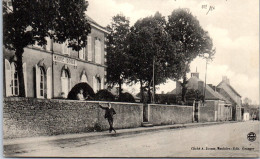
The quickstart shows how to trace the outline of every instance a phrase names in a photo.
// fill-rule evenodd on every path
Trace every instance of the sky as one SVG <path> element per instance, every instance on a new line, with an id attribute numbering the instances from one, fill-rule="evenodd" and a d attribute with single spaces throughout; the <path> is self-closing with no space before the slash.
<path id="1" fill-rule="evenodd" d="M 250 98 L 255 104 L 259 104 L 259 0 L 89 0 L 89 6 L 87 12 L 87 14 L 102 26 L 106 26 L 111 23 L 112 17 L 118 14 L 122 14 L 130 18 L 130 25 L 132 26 L 138 19 L 153 15 L 158 11 L 164 16 L 168 17 L 174 9 L 181 8 L 188 8 L 191 12 L 199 21 L 204 30 L 208 31 L 211 38 L 216 49 L 216 53 L 213 60 L 207 64 L 207 84 L 218 85 L 221 81 L 223 76 L 227 76 L 229 78 L 231 86 L 241 95 L 243 100 L 246 97 Z M 197 70 L 200 74 L 200 79 L 205 80 L 206 64 L 206 60 L 197 57 L 191 64 L 191 72 L 195 72 Z M 176 86 L 175 82 L 171 80 L 167 80 L 167 82 L 158 86 L 157 92 L 161 92 L 164 91 L 166 93 L 173 90 Z M 139 85 L 133 86 L 124 86 L 127 91 L 134 94 L 139 92 Z M 188 73 L 188 77 L 190 77 L 190 73 Z"/>

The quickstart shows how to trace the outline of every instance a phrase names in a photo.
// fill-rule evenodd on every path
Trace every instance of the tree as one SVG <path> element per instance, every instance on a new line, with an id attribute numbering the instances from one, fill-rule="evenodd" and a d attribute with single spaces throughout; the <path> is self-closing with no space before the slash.
<path id="1" fill-rule="evenodd" d="M 198 90 L 193 89 L 189 89 L 187 92 L 186 96 L 187 100 L 193 101 L 196 100 L 203 100 L 204 98 L 203 94 L 201 94 L 203 93 Z"/>
<path id="2" fill-rule="evenodd" d="M 243 101 L 243 105 L 246 106 L 248 106 L 252 104 L 252 100 L 250 98 L 246 97 L 245 97 Z"/>
<path id="3" fill-rule="evenodd" d="M 85 16 L 85 12 L 89 3 L 84 0 L 52 0 L 54 1 L 44 0 L 37 1 L 25 0 L 20 1 L 18 0 L 11 0 L 12 6 L 8 8 L 7 1 L 3 1 L 3 41 L 4 47 L 15 52 L 15 55 L 17 59 L 16 64 L 17 65 L 16 69 L 18 73 L 19 87 L 19 96 L 24 97 L 25 95 L 23 69 L 22 65 L 23 59 L 24 48 L 30 45 L 35 45 L 43 46 L 47 44 L 46 37 L 50 37 L 54 42 L 61 43 L 68 41 L 68 47 L 70 47 L 74 50 L 78 51 L 86 45 L 87 40 L 87 36 L 91 30 L 90 25 L 87 20 Z"/>
<path id="4" fill-rule="evenodd" d="M 186 83 L 187 85 L 187 79 L 186 75 L 189 71 L 189 66 L 192 61 L 198 56 L 203 57 L 204 53 L 208 53 L 209 55 L 209 59 L 212 59 L 215 52 L 215 50 L 213 50 L 213 45 L 212 40 L 209 36 L 207 32 L 200 26 L 199 22 L 196 17 L 193 16 L 191 12 L 187 9 L 175 9 L 168 18 L 168 22 L 166 25 L 166 29 L 167 31 L 171 36 L 172 41 L 176 44 L 178 56 L 179 54 L 180 60 L 182 64 L 180 69 L 178 73 L 182 74 L 182 76 L 183 82 L 181 83 L 182 87 L 182 101 L 186 102 L 185 101 L 185 97 L 187 92 Z"/>
<path id="5" fill-rule="evenodd" d="M 126 39 L 129 32 L 130 25 L 129 24 L 129 20 L 124 16 L 119 14 L 115 16 L 112 19 L 111 26 L 110 24 L 107 28 L 111 31 L 107 38 L 108 39 L 107 48 L 107 67 L 108 65 L 107 72 L 107 77 L 108 83 L 109 83 L 113 86 L 116 84 L 120 85 L 119 86 L 119 98 L 122 93 L 122 85 L 125 79 L 127 78 L 128 62 L 127 46 Z"/>
<path id="6" fill-rule="evenodd" d="M 165 17 L 164 17 L 158 12 L 153 16 L 147 17 L 139 20 L 131 27 L 130 32 L 128 38 L 129 47 L 128 48 L 130 64 L 129 81 L 136 83 L 140 81 L 141 100 L 143 97 L 143 91 L 147 88 L 149 100 L 151 96 L 151 89 L 153 81 L 153 67 L 155 77 L 154 84 L 157 85 L 165 82 L 167 78 L 176 76 L 175 72 L 179 68 L 176 66 L 178 63 L 177 58 L 174 52 L 174 45 L 171 40 L 171 38 L 165 29 L 166 23 Z"/>

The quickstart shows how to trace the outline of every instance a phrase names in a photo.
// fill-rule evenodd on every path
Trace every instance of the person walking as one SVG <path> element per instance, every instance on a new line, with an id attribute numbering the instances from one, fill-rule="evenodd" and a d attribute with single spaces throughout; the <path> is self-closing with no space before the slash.
<path id="1" fill-rule="evenodd" d="M 108 121 L 110 128 L 109 129 L 109 133 L 113 132 L 111 131 L 113 130 L 116 134 L 116 131 L 113 127 L 113 117 L 116 113 L 114 109 L 111 107 L 111 103 L 108 103 L 108 107 L 104 107 L 100 105 L 100 104 L 99 102 L 99 107 L 105 110 L 105 117 Z"/>

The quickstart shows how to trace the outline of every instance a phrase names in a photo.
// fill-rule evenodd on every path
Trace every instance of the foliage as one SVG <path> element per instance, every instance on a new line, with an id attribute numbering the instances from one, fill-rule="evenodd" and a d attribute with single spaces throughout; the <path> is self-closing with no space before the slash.
<path id="1" fill-rule="evenodd" d="M 204 98 L 203 94 L 201 94 L 203 93 L 198 90 L 190 89 L 187 91 L 186 98 L 186 99 L 190 101 L 199 100 L 203 100 Z"/>
<path id="2" fill-rule="evenodd" d="M 17 65 L 16 69 L 18 73 L 19 85 L 19 96 L 25 96 L 24 83 L 22 61 L 24 49 L 26 46 L 35 44 L 41 46 L 43 46 L 47 44 L 46 37 L 50 37 L 53 41 L 58 43 L 62 43 L 68 40 L 68 46 L 77 51 L 86 46 L 87 35 L 90 33 L 90 25 L 87 20 L 85 16 L 85 12 L 89 3 L 84 0 L 56 0 L 52 1 L 46 0 L 37 1 L 25 0 L 12 0 L 12 7 L 8 6 L 6 1 L 3 1 L 3 43 L 5 48 L 15 51 L 17 59 L 16 65 Z"/>
<path id="3" fill-rule="evenodd" d="M 156 94 L 156 103 L 163 104 L 169 104 L 167 105 L 173 104 L 177 104 L 177 96 L 174 94 Z"/>
<path id="4" fill-rule="evenodd" d="M 131 67 L 131 72 L 129 72 L 129 80 L 132 82 L 140 82 L 141 86 L 141 94 L 143 97 L 142 93 L 144 88 L 147 88 L 149 96 L 153 77 L 153 67 L 155 74 L 155 85 L 157 85 L 166 82 L 166 79 L 170 77 L 177 77 L 175 73 L 177 70 L 178 61 L 175 53 L 174 52 L 174 42 L 173 44 L 171 38 L 165 29 L 166 23 L 165 16 L 164 18 L 158 11 L 155 15 L 138 20 L 130 30 L 128 38 L 130 59 Z"/>
<path id="5" fill-rule="evenodd" d="M 77 100 L 77 94 L 81 91 L 79 90 L 83 89 L 83 95 L 85 99 L 88 96 L 90 100 L 94 98 L 95 96 L 95 94 L 92 88 L 88 83 L 82 82 L 83 83 L 79 83 L 74 86 L 71 90 L 68 95 L 68 99 Z"/>
<path id="6" fill-rule="evenodd" d="M 250 98 L 246 97 L 245 97 L 243 101 L 243 106 L 247 106 L 251 105 L 252 101 Z"/>
<path id="7" fill-rule="evenodd" d="M 134 98 L 130 93 L 126 92 L 124 93 L 122 93 L 120 97 L 119 95 L 118 101 L 121 102 L 126 102 L 135 103 L 135 99 Z"/>
<path id="8" fill-rule="evenodd" d="M 113 85 L 118 84 L 119 86 L 119 97 L 122 91 L 121 85 L 128 75 L 127 76 L 128 64 L 128 57 L 127 50 L 126 52 L 127 46 L 126 39 L 129 32 L 129 20 L 124 16 L 119 14 L 115 16 L 112 19 L 111 25 L 107 27 L 110 32 L 110 33 L 107 38 L 108 39 L 107 46 L 107 67 L 108 65 L 107 72 L 107 80 L 109 84 L 113 86 Z"/>
<path id="9" fill-rule="evenodd" d="M 96 93 L 95 98 L 95 100 L 106 101 L 115 101 L 115 97 L 112 93 L 105 89 L 101 90 L 100 90 Z"/>
<path id="10" fill-rule="evenodd" d="M 182 99 L 185 103 L 185 98 L 187 91 L 186 87 L 187 79 L 186 75 L 189 71 L 189 66 L 192 60 L 193 61 L 197 56 L 204 57 L 205 52 L 206 53 L 210 54 L 209 55 L 208 59 L 212 59 L 215 52 L 215 50 L 213 50 L 213 45 L 212 40 L 209 36 L 207 31 L 203 30 L 203 28 L 201 27 L 199 22 L 196 17 L 194 17 L 188 9 L 175 9 L 168 18 L 168 22 L 166 25 L 166 29 L 167 31 L 171 36 L 172 41 L 176 44 L 177 49 L 176 51 L 180 58 L 179 59 L 181 64 L 178 70 L 177 74 L 179 74 L 183 76 L 183 80 L 182 87 L 183 88 L 182 95 Z"/>

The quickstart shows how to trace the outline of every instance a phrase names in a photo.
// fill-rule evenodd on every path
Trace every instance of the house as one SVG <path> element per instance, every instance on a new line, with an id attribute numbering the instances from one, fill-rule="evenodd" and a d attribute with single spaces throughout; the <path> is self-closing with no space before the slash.
<path id="1" fill-rule="evenodd" d="M 250 120 L 250 116 L 249 112 L 245 112 L 243 115 L 243 121 L 249 121 Z"/>
<path id="2" fill-rule="evenodd" d="M 88 16 L 87 17 L 91 26 L 91 32 L 88 36 L 87 41 L 87 46 L 78 52 L 67 47 L 68 43 L 66 42 L 62 44 L 55 43 L 49 38 L 47 38 L 47 44 L 43 47 L 36 45 L 25 47 L 23 55 L 23 68 L 25 89 L 26 97 L 49 98 L 67 97 L 67 95 L 74 85 L 80 82 L 86 82 L 93 88 L 94 92 L 106 88 L 106 57 L 106 43 L 105 45 L 106 36 L 109 32 Z M 15 69 L 16 67 L 16 57 L 13 51 L 8 50 L 4 48 L 3 52 L 4 74 L 4 97 L 13 96 L 17 96 L 19 93 L 19 82 L 17 73 Z"/>
<path id="3" fill-rule="evenodd" d="M 205 92 L 205 103 L 201 105 L 199 113 L 199 121 L 218 121 L 231 120 L 232 112 L 231 106 L 231 102 L 217 91 L 216 87 L 211 84 L 209 84 L 205 85 L 203 81 L 199 79 L 199 73 L 197 72 L 193 72 L 195 73 L 191 73 L 191 78 L 188 79 L 187 87 L 188 91 L 191 90 L 196 90 L 200 92 L 200 94 L 204 96 L 204 90 Z M 176 82 L 176 87 L 175 91 L 177 95 L 181 93 L 182 89 L 181 85 L 179 81 Z"/>
<path id="4" fill-rule="evenodd" d="M 219 93 L 230 101 L 232 106 L 232 119 L 238 121 L 242 120 L 241 107 L 242 103 L 241 96 L 230 84 L 230 83 L 229 79 L 225 76 L 223 76 L 222 81 L 217 85 L 217 89 Z"/>

